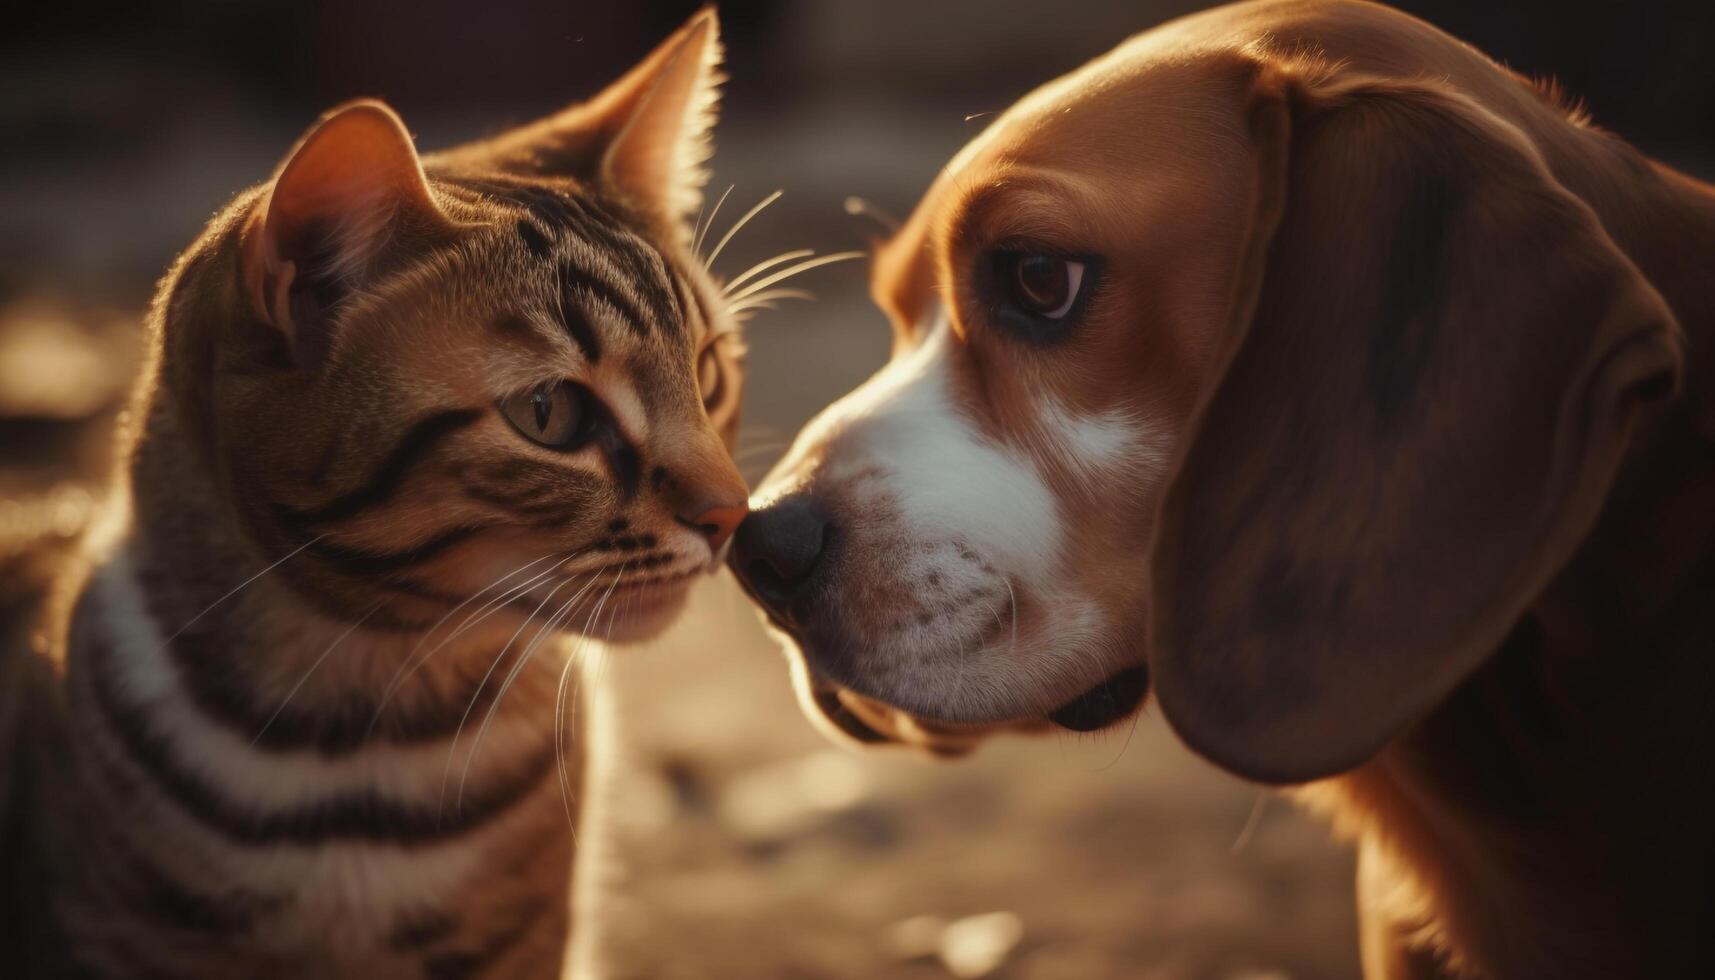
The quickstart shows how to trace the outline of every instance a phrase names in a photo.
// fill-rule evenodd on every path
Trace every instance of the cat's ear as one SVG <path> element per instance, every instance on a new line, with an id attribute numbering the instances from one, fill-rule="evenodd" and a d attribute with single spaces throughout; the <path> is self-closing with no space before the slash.
<path id="1" fill-rule="evenodd" d="M 367 100 L 348 103 L 328 112 L 289 153 L 253 213 L 244 240 L 244 284 L 254 313 L 285 334 L 300 365 L 316 363 L 328 342 L 327 324 L 340 302 L 390 248 L 443 231 L 451 225 L 433 199 L 411 139 L 399 117 L 385 104 Z"/>
<path id="2" fill-rule="evenodd" d="M 570 177 L 599 184 L 682 240 L 689 240 L 688 220 L 701 204 L 720 92 L 722 49 L 715 9 L 707 7 L 627 73 L 590 100 L 488 141 L 449 151 L 443 160 L 478 162 L 511 172 L 543 177 Z"/>
<path id="3" fill-rule="evenodd" d="M 628 194 L 679 229 L 686 230 L 685 222 L 702 203 L 702 189 L 709 177 L 704 165 L 712 154 L 712 130 L 717 116 L 722 52 L 714 9 L 706 7 L 677 35 L 618 84 L 622 84 L 643 71 L 650 80 L 602 160 L 601 179 L 611 187 Z"/>

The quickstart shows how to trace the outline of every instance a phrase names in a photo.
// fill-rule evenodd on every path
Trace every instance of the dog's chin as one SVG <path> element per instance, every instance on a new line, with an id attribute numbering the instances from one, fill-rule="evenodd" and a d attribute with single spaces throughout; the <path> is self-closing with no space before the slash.
<path id="1" fill-rule="evenodd" d="M 1117 672 L 1048 714 L 1047 720 L 1060 728 L 1078 732 L 1094 732 L 1113 726 L 1129 718 L 1141 708 L 1148 695 L 1150 685 L 1148 669 L 1140 664 Z"/>
<path id="2" fill-rule="evenodd" d="M 987 736 L 1003 731 L 1033 731 L 1045 727 L 1039 722 L 1005 723 L 990 725 L 948 723 L 920 717 L 817 676 L 800 665 L 795 671 L 800 699 L 811 721 L 836 740 L 866 746 L 903 746 L 947 758 L 962 756 L 974 750 Z"/>
<path id="3" fill-rule="evenodd" d="M 989 736 L 1003 733 L 1038 734 L 1058 729 L 1092 733 L 1113 726 L 1132 716 L 1141 708 L 1149 689 L 1147 670 L 1140 666 L 1120 671 L 1045 716 L 983 723 L 954 723 L 924 717 L 886 703 L 814 674 L 801 657 L 794 657 L 794 676 L 799 697 L 812 721 L 836 740 L 867 746 L 895 745 L 914 748 L 941 757 L 957 757 L 970 753 Z"/>

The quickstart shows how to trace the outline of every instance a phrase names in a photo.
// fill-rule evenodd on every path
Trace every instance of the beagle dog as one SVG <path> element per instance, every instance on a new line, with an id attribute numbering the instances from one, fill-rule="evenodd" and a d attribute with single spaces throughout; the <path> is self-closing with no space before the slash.
<path id="1" fill-rule="evenodd" d="M 1429 25 L 1383 6 L 1339 0 L 1264 0 L 1207 11 L 1157 28 L 1022 100 L 954 158 L 874 264 L 874 294 L 896 329 L 891 363 L 812 422 L 757 495 L 731 557 L 740 580 L 792 643 L 797 684 L 812 715 L 847 736 L 956 754 L 996 729 L 1103 728 L 1128 717 L 1151 694 L 1186 744 L 1233 774 L 1297 789 L 1358 840 L 1364 966 L 1368 977 L 1681 977 L 1706 968 L 1715 792 L 1715 190 L 1642 155 L 1542 84 L 1532 84 Z"/>

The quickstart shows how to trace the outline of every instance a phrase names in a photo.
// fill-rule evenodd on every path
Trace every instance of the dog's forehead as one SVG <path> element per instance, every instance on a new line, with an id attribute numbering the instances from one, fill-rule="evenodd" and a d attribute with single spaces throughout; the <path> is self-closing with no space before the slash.
<path id="1" fill-rule="evenodd" d="M 1251 75 L 1239 67 L 1244 57 L 1231 48 L 1167 57 L 1157 44 L 1130 44 L 1034 91 L 1004 113 L 962 149 L 940 173 L 900 231 L 877 249 L 872 271 L 872 292 L 902 338 L 910 339 L 925 312 L 947 287 L 946 275 L 935 267 L 943 243 L 955 235 L 975 199 L 998 189 L 1023 190 L 1025 173 L 1050 178 L 1033 183 L 1039 194 L 1046 184 L 1100 207 L 1110 217 L 1118 210 L 1141 222 L 1164 210 L 1164 198 L 1179 202 L 1188 213 L 1197 213 L 1199 201 L 1241 196 L 1220 187 L 1225 180 L 1247 178 L 1249 165 L 1236 150 L 1249 141 L 1243 109 Z"/>

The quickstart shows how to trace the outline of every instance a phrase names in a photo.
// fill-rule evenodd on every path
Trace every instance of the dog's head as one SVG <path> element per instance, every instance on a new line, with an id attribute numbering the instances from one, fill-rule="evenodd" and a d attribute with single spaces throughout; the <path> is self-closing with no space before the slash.
<path id="1" fill-rule="evenodd" d="M 733 557 L 740 579 L 801 650 L 800 691 L 826 722 L 863 741 L 907 741 L 954 753 L 995 727 L 1101 727 L 1131 714 L 1152 684 L 1169 719 L 1193 747 L 1243 775 L 1284 782 L 1354 766 L 1440 699 L 1494 647 L 1590 528 L 1623 451 L 1635 400 L 1672 390 L 1678 367 L 1675 326 L 1663 302 L 1515 127 L 1445 84 L 1391 81 L 1250 43 L 1198 46 L 1169 31 L 1144 36 L 1017 104 L 956 158 L 875 263 L 874 292 L 896 327 L 892 363 L 809 425 L 758 495 Z"/>

